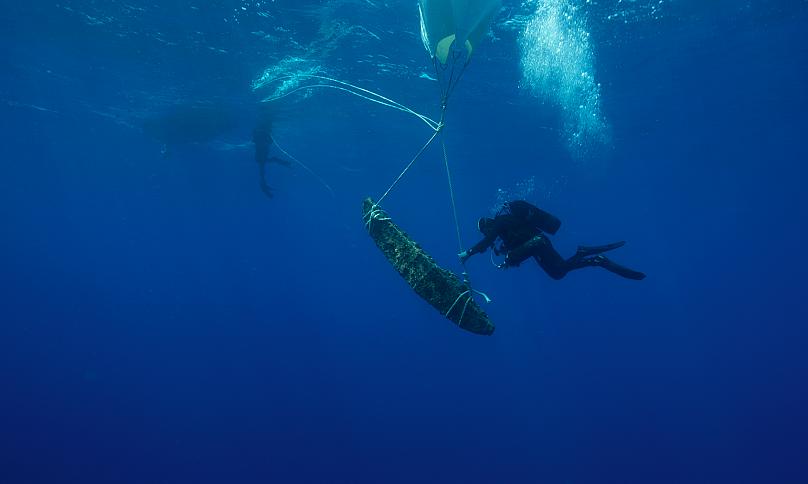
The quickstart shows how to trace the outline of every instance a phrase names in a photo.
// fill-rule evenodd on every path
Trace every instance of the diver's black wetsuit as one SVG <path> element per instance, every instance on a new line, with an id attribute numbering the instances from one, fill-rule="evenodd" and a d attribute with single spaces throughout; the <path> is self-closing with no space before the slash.
<path id="1" fill-rule="evenodd" d="M 291 162 L 274 156 L 270 157 L 269 155 L 271 147 L 275 143 L 272 137 L 271 127 L 271 123 L 259 123 L 253 131 L 253 142 L 255 146 L 255 157 L 256 161 L 259 165 L 260 185 L 261 189 L 267 197 L 272 198 L 274 194 L 266 181 L 266 165 L 269 163 L 276 163 L 290 168 Z"/>
<path id="2" fill-rule="evenodd" d="M 498 214 L 494 219 L 482 219 L 487 222 L 479 227 L 485 236 L 482 240 L 466 252 L 461 253 L 461 260 L 465 260 L 472 255 L 485 252 L 489 248 L 493 248 L 496 254 L 507 253 L 504 264 L 500 267 L 516 267 L 529 257 L 533 257 L 546 273 L 553 279 L 561 279 L 571 271 L 585 267 L 598 266 L 629 279 L 640 280 L 645 278 L 645 274 L 621 266 L 600 254 L 623 246 L 624 241 L 597 247 L 579 247 L 575 255 L 565 260 L 554 248 L 547 235 L 521 217 L 510 213 Z M 503 242 L 499 248 L 494 247 L 497 238 Z"/>
<path id="3" fill-rule="evenodd" d="M 259 165 L 260 185 L 261 189 L 267 197 L 272 198 L 273 194 L 266 181 L 266 164 L 269 160 L 269 151 L 273 142 L 271 132 L 271 125 L 266 125 L 260 122 L 253 132 L 253 142 L 255 146 L 255 160 Z"/>
<path id="4" fill-rule="evenodd" d="M 270 127 L 259 125 L 254 128 L 253 133 L 253 142 L 255 146 L 255 161 L 260 164 L 268 162 L 270 148 L 273 142 Z"/>

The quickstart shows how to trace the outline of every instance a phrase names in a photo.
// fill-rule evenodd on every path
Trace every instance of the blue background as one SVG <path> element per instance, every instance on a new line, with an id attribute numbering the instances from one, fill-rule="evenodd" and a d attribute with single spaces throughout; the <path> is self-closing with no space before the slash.
<path id="1" fill-rule="evenodd" d="M 465 247 L 477 240 L 474 221 L 493 205 L 497 189 L 531 177 L 557 191 L 537 190 L 532 199 L 565 221 L 554 244 L 566 256 L 579 244 L 629 241 L 613 258 L 649 274 L 641 284 L 593 268 L 553 282 L 532 263 L 501 273 L 480 255 L 468 262 L 473 282 L 495 300 L 487 309 L 498 328 L 491 338 L 460 331 L 414 295 L 365 235 L 360 216 L 361 199 L 381 194 L 430 133 L 415 119 L 330 92 L 283 102 L 275 133 L 283 146 L 322 176 L 336 191 L 333 197 L 303 170 L 269 166 L 273 200 L 260 193 L 252 152 L 189 145 L 161 158 L 159 144 L 141 132 L 138 120 L 175 102 L 216 98 L 241 106 L 243 125 L 230 141 L 249 143 L 254 102 L 261 97 L 249 85 L 269 65 L 321 34 L 314 20 L 325 15 L 363 25 L 381 39 L 357 35 L 319 53 L 318 61 L 334 75 L 383 92 L 426 112 L 436 113 L 435 85 L 417 76 L 431 67 L 418 38 L 414 2 L 270 2 L 260 8 L 238 2 L 30 2 L 3 2 L 0 37 L 0 483 L 166 483 L 177 482 L 381 483 L 807 482 L 808 382 L 805 238 L 808 82 L 808 1 L 667 1 L 657 16 L 634 14 L 630 22 L 606 22 L 607 15 L 631 6 L 605 1 L 586 6 L 612 144 L 579 158 L 568 154 L 556 110 L 520 90 L 517 33 L 500 27 L 480 50 L 451 102 L 446 135 Z M 384 204 L 389 213 L 442 264 L 457 270 L 457 250 L 442 161 L 433 149 Z M 265 42 L 253 32 L 273 30 L 301 42 Z M 401 69 L 380 70 L 381 54 Z"/>

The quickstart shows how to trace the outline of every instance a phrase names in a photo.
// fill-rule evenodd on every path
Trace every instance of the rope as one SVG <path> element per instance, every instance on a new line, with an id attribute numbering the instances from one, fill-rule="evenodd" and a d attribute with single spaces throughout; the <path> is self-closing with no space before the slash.
<path id="1" fill-rule="evenodd" d="M 332 188 L 318 175 L 306 165 L 290 154 L 281 147 L 273 137 L 272 139 L 274 146 L 286 156 L 301 166 L 312 175 L 328 190 L 332 197 L 335 197 L 335 194 Z"/>
<path id="2" fill-rule="evenodd" d="M 491 302 L 490 297 L 483 292 L 474 289 L 469 276 L 465 269 L 465 261 L 461 262 L 463 268 L 463 283 L 469 288 L 459 295 L 454 302 L 446 312 L 444 316 L 448 317 L 459 301 L 465 296 L 467 297 L 458 321 L 458 327 L 462 327 L 462 322 L 469 303 L 472 301 L 472 294 L 478 294 L 482 296 L 487 303 Z M 461 233 L 457 211 L 451 172 L 449 165 L 447 152 L 443 136 L 441 142 L 444 165 L 446 170 L 454 224 L 455 226 L 458 245 L 462 252 L 463 246 Z M 453 89 L 450 77 L 450 83 L 446 93 L 442 100 L 442 107 L 441 124 L 444 122 L 448 97 Z M 465 64 L 457 80 L 461 76 L 467 64 Z"/>
<path id="3" fill-rule="evenodd" d="M 447 311 L 445 315 L 448 317 L 451 312 L 463 296 L 467 296 L 471 290 L 466 290 L 458 296 L 454 302 Z M 462 327 L 462 321 L 469 302 L 471 299 L 470 295 L 466 300 L 460 317 L 458 320 L 458 327 Z"/>
<path id="4" fill-rule="evenodd" d="M 383 211 L 379 206 L 378 203 L 374 203 L 368 212 L 366 216 L 365 226 L 366 230 L 370 233 L 372 229 L 372 223 L 374 220 L 385 221 L 391 221 L 391 217 L 382 217 Z M 393 224 L 391 227 L 401 234 L 401 231 Z"/>
<path id="5" fill-rule="evenodd" d="M 450 88 L 449 92 L 447 94 L 447 100 L 461 80 L 466 70 L 466 69 L 470 62 L 470 58 L 468 58 L 462 67 L 457 77 L 454 81 Z M 456 52 L 455 57 L 455 62 L 460 58 L 460 54 Z"/>
<path id="6" fill-rule="evenodd" d="M 444 139 L 442 136 L 441 142 L 445 167 L 446 168 L 449 191 L 453 215 L 459 248 L 462 252 L 463 247 L 460 229 L 458 219 L 452 180 L 451 174 L 448 162 L 448 158 Z"/>
<path id="7" fill-rule="evenodd" d="M 458 320 L 458 327 L 462 327 L 462 321 L 468 306 L 468 304 L 473 300 L 469 293 L 475 293 L 480 294 L 484 298 L 487 303 L 491 303 L 491 299 L 484 293 L 470 288 L 459 295 L 454 302 L 446 312 L 445 315 L 447 318 L 463 296 L 468 296 L 465 302 L 459 319 Z"/>
<path id="8" fill-rule="evenodd" d="M 435 69 L 440 91 L 442 107 L 445 109 L 449 99 L 455 88 L 463 76 L 470 62 L 470 58 L 466 60 L 456 76 L 455 77 L 456 66 L 463 54 L 458 51 L 453 51 L 451 63 L 444 64 L 440 64 L 436 57 L 433 57 L 433 65 Z M 446 74 L 447 68 L 449 71 L 448 77 Z"/>
<path id="9" fill-rule="evenodd" d="M 417 161 L 424 152 L 432 143 L 441 131 L 443 127 L 442 123 L 439 127 L 431 137 L 424 145 L 415 156 L 398 176 L 384 194 L 377 200 L 376 205 L 379 205 L 384 199 L 398 183 L 409 170 L 411 168 L 415 161 Z"/>
<path id="10" fill-rule="evenodd" d="M 498 269 L 502 269 L 504 267 L 500 264 L 497 264 L 494 259 L 494 256 L 493 249 L 490 254 L 490 260 L 492 265 Z M 504 263 L 505 262 L 501 263 L 504 264 Z"/>
<path id="11" fill-rule="evenodd" d="M 305 86 L 301 86 L 279 95 L 271 97 L 265 99 L 264 102 L 271 102 L 282 99 L 293 94 L 303 90 L 315 88 L 328 88 L 342 91 L 372 102 L 404 112 L 411 114 L 419 118 L 433 130 L 438 129 L 439 124 L 430 118 L 417 112 L 403 104 L 386 97 L 380 94 L 347 82 L 323 76 L 298 74 L 297 76 L 280 76 L 269 82 L 285 80 L 296 80 L 299 78 L 309 78 L 318 79 L 338 84 L 337 86 L 329 84 L 312 84 Z"/>
<path id="12" fill-rule="evenodd" d="M 441 96 L 441 116 L 440 127 L 444 126 L 447 105 L 450 97 L 466 70 L 469 60 L 465 62 L 455 77 L 456 66 L 462 54 L 458 52 L 454 52 L 448 77 L 445 76 L 448 66 L 440 64 L 433 56 L 433 64 L 435 68 Z M 475 290 L 465 269 L 465 261 L 460 263 L 463 267 L 463 283 L 469 288 L 459 295 L 444 315 L 448 317 L 459 301 L 466 295 L 466 299 L 457 325 L 462 328 L 462 321 L 469 303 L 472 299 L 472 294 L 480 294 L 488 304 L 491 300 L 489 296 L 481 291 Z M 462 238 L 458 220 L 453 184 L 444 137 L 441 142 L 444 165 L 446 170 L 453 217 L 455 226 L 458 245 L 461 251 L 463 250 Z"/>
<path id="13" fill-rule="evenodd" d="M 467 290 L 458 295 L 458 296 L 454 302 L 447 311 L 446 314 L 447 315 L 451 312 L 462 297 L 468 295 L 470 291 L 471 290 Z"/>

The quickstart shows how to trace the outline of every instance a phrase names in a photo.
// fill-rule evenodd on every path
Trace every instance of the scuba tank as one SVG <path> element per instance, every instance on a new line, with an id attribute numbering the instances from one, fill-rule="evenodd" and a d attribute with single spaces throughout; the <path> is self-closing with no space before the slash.
<path id="1" fill-rule="evenodd" d="M 530 225 L 544 232 L 555 235 L 561 226 L 561 221 L 553 215 L 523 200 L 507 201 L 499 212 L 501 213 L 506 210 L 511 214 L 520 219 L 524 220 Z"/>

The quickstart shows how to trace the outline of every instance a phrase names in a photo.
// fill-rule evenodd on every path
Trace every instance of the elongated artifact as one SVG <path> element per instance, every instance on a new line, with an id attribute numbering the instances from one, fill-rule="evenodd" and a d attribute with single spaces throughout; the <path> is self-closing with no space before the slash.
<path id="1" fill-rule="evenodd" d="M 386 212 L 381 209 L 372 199 L 368 198 L 363 201 L 363 219 L 370 235 L 383 254 L 391 264 L 420 297 L 438 310 L 448 319 L 463 329 L 480 335 L 491 335 L 495 328 L 488 316 L 472 298 L 473 292 L 469 286 L 452 272 L 442 268 L 424 250 L 393 222 Z"/>

